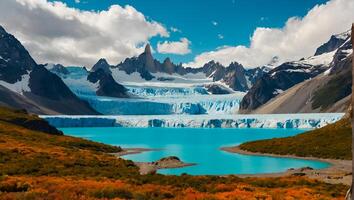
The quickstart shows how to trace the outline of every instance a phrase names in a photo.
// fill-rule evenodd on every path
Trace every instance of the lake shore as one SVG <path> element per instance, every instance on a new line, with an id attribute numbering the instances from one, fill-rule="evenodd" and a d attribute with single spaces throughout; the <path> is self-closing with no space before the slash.
<path id="1" fill-rule="evenodd" d="M 110 154 L 113 155 L 114 155 L 119 157 L 132 154 L 137 154 L 150 151 L 158 151 L 162 149 L 146 148 L 124 148 L 121 152 L 113 153 Z"/>
<path id="2" fill-rule="evenodd" d="M 153 174 L 157 172 L 157 170 L 162 169 L 166 169 L 179 168 L 196 165 L 195 163 L 186 163 L 182 161 L 177 157 L 172 156 L 168 156 L 170 157 L 162 158 L 154 162 L 133 162 L 139 167 L 139 171 L 141 175 L 149 174 Z M 162 149 L 156 149 L 150 148 L 152 149 L 146 148 L 124 148 L 123 151 L 116 153 L 112 153 L 110 154 L 119 157 L 126 155 L 144 153 L 142 152 L 154 151 L 158 151 Z"/>
<path id="3" fill-rule="evenodd" d="M 324 162 L 331 164 L 331 166 L 327 168 L 321 169 L 313 169 L 306 167 L 298 169 L 290 169 L 284 172 L 276 173 L 258 174 L 236 175 L 242 177 L 271 177 L 292 176 L 290 175 L 297 176 L 305 176 L 323 181 L 328 183 L 335 184 L 341 183 L 343 184 L 350 185 L 352 180 L 352 161 L 350 160 L 325 159 L 313 157 L 302 157 L 291 155 L 279 155 L 275 154 L 261 153 L 246 151 L 241 149 L 237 146 L 233 147 L 222 147 L 221 150 L 228 152 L 246 155 L 263 156 L 275 157 L 286 158 L 300 159 L 307 160 L 312 160 Z"/>

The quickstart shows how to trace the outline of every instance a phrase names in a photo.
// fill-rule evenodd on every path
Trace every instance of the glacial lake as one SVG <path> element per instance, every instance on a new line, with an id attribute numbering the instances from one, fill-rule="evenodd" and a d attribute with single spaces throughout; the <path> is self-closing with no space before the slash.
<path id="1" fill-rule="evenodd" d="M 141 162 L 151 162 L 167 156 L 177 156 L 183 161 L 189 163 L 196 163 L 196 165 L 182 168 L 172 169 L 162 169 L 157 172 L 162 174 L 177 175 L 184 173 L 195 175 L 217 175 L 240 174 L 249 174 L 270 173 L 283 172 L 290 168 L 299 168 L 308 166 L 317 169 L 329 167 L 330 164 L 322 162 L 316 161 L 286 158 L 279 158 L 264 156 L 245 155 L 230 153 L 220 150 L 221 147 L 238 145 L 244 142 L 265 139 L 292 136 L 307 131 L 303 129 L 259 129 L 255 128 L 233 129 L 212 128 L 208 129 L 198 128 L 133 128 L 111 127 L 100 127 L 94 128 L 91 127 L 87 128 L 60 128 L 66 135 L 70 135 L 108 144 L 120 146 L 124 148 L 153 148 L 162 150 L 145 152 L 140 154 L 133 154 L 124 156 L 123 158 Z"/>

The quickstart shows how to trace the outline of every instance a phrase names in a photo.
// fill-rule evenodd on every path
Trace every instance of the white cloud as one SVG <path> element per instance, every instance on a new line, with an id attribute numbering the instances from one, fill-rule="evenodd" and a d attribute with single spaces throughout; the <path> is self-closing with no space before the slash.
<path id="1" fill-rule="evenodd" d="M 213 24 L 211 25 L 217 26 L 218 24 L 218 22 L 214 21 L 210 22 Z"/>
<path id="2" fill-rule="evenodd" d="M 146 19 L 144 15 L 131 6 L 122 7 L 118 5 L 112 5 L 108 10 L 96 12 L 94 11 L 84 11 L 72 8 L 61 2 L 49 2 L 46 0 L 0 0 L 0 24 L 4 26 L 6 30 L 15 35 L 29 51 L 36 61 L 40 63 L 50 62 L 53 63 L 60 63 L 66 65 L 84 65 L 91 67 L 99 58 L 103 57 L 107 58 L 110 63 L 114 64 L 119 62 L 128 57 L 136 55 L 143 51 L 143 46 L 152 37 L 157 36 L 168 37 L 169 33 L 160 23 Z"/>
<path id="3" fill-rule="evenodd" d="M 218 34 L 218 38 L 220 39 L 224 39 L 224 36 L 222 34 Z"/>
<path id="4" fill-rule="evenodd" d="M 257 28 L 254 32 L 251 38 L 251 44 L 249 47 L 243 46 L 227 46 L 221 47 L 213 51 L 203 53 L 196 56 L 193 62 L 185 64 L 187 66 L 198 67 L 211 60 L 215 60 L 227 66 L 231 61 L 237 61 L 247 67 L 251 67 L 260 66 L 268 63 L 274 56 L 278 56 L 281 62 L 295 60 L 313 55 L 317 47 L 324 43 L 334 34 L 343 32 L 349 29 L 354 21 L 354 0 L 332 0 L 324 4 L 315 6 L 302 18 L 295 17 L 289 18 L 284 27 L 280 29 L 274 28 Z"/>
<path id="5" fill-rule="evenodd" d="M 75 3 L 80 3 L 80 0 L 75 0 Z"/>
<path id="6" fill-rule="evenodd" d="M 168 54 L 173 54 L 184 55 L 192 52 L 191 51 L 189 47 L 189 45 L 192 43 L 186 38 L 181 38 L 180 41 L 176 41 L 170 42 L 171 41 L 166 41 L 162 43 L 159 42 L 157 45 L 157 50 L 159 53 Z"/>
<path id="7" fill-rule="evenodd" d="M 169 29 L 173 32 L 177 32 L 181 33 L 182 31 L 180 29 L 173 27 L 172 27 Z"/>

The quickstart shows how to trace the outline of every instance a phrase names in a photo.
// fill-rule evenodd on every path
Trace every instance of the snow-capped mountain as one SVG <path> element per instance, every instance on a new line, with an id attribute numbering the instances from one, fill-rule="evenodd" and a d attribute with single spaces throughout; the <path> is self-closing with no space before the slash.
<path id="1" fill-rule="evenodd" d="M 162 64 L 157 60 L 152 57 L 150 44 L 145 47 L 145 51 L 140 55 L 136 57 L 128 58 L 123 62 L 111 68 L 126 72 L 129 75 L 137 73 L 146 81 L 158 80 L 173 83 L 172 78 L 166 78 L 172 75 L 176 76 L 185 77 L 196 74 L 204 74 L 204 79 L 211 79 L 215 82 L 220 82 L 235 91 L 246 91 L 262 76 L 266 69 L 267 68 L 259 68 L 247 70 L 240 64 L 235 62 L 226 67 L 223 66 L 219 63 L 212 61 L 208 62 L 202 68 L 197 68 L 183 67 L 181 64 L 177 65 L 171 62 L 170 58 L 166 58 Z"/>
<path id="2" fill-rule="evenodd" d="M 350 32 L 344 33 L 332 36 L 328 42 L 318 48 L 315 55 L 298 61 L 290 62 L 285 63 L 273 69 L 261 78 L 250 90 L 243 99 L 240 106 L 241 112 L 281 113 L 290 112 L 321 112 L 330 105 L 332 105 L 351 94 L 351 76 L 352 46 L 350 40 Z M 329 102 L 325 103 L 319 99 L 332 99 L 319 95 L 324 92 L 337 91 L 336 97 Z M 327 85 L 333 85 L 340 83 L 343 85 L 330 89 Z M 340 110 L 338 106 L 334 111 L 343 111 L 342 106 Z M 318 76 L 322 74 L 329 77 Z M 288 103 L 285 102 L 285 98 Z"/>
<path id="3" fill-rule="evenodd" d="M 32 112 L 41 113 L 91 114 L 98 112 L 104 114 L 138 115 L 203 114 L 234 114 L 240 111 L 246 112 L 262 108 L 271 101 L 280 106 L 279 100 L 273 101 L 278 97 L 284 99 L 284 95 L 290 96 L 288 91 L 294 87 L 305 88 L 299 84 L 311 83 L 311 88 L 306 90 L 309 97 L 305 95 L 299 95 L 293 99 L 287 98 L 289 102 L 294 101 L 302 102 L 307 105 L 310 101 L 312 110 L 323 111 L 325 107 L 340 101 L 350 95 L 351 81 L 349 65 L 352 61 L 352 51 L 348 33 L 339 34 L 331 37 L 330 41 L 319 47 L 314 56 L 282 64 L 274 68 L 278 60 L 276 56 L 269 65 L 252 69 L 245 69 L 241 64 L 234 62 L 226 67 L 215 61 L 211 61 L 199 68 L 191 68 L 174 64 L 168 57 L 161 63 L 152 56 L 150 44 L 146 46 L 145 51 L 137 57 L 128 58 L 117 65 L 111 65 L 104 59 L 100 59 L 89 71 L 84 67 L 68 67 L 58 64 L 37 65 L 17 39 L 0 29 L 0 93 L 4 95 L 0 97 L 1 104 L 22 108 L 30 108 Z M 330 101 L 326 102 L 321 101 L 323 91 L 336 91 Z M 310 109 L 298 106 L 288 112 L 306 112 Z M 340 89 L 330 89 L 337 83 L 341 84 Z M 283 112 L 276 109 L 267 109 L 273 112 Z"/>
<path id="4" fill-rule="evenodd" d="M 36 63 L 22 45 L 13 35 L 9 34 L 0 25 L 0 84 L 1 88 L 0 92 L 2 97 L 0 103 L 2 105 L 17 108 L 25 108 L 32 112 L 41 113 L 55 113 L 78 114 L 97 114 L 97 112 L 92 109 L 87 102 L 81 100 L 71 92 L 58 76 L 50 72 L 43 66 Z"/>
<path id="5" fill-rule="evenodd" d="M 346 41 L 351 37 L 351 31 L 349 30 L 343 33 L 338 34 L 331 36 L 330 40 L 322 45 L 318 48 L 317 49 L 315 53 L 315 56 L 320 55 L 324 53 L 328 53 L 333 51 L 337 49 Z"/>

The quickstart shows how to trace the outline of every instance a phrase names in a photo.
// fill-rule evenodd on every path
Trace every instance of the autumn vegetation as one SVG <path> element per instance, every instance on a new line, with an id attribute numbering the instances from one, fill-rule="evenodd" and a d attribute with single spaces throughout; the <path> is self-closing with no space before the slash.
<path id="1" fill-rule="evenodd" d="M 240 178 L 236 176 L 192 176 L 187 174 L 179 176 L 167 176 L 158 174 L 146 175 L 139 175 L 138 167 L 131 161 L 124 160 L 111 155 L 110 153 L 122 151 L 121 148 L 58 134 L 49 134 L 34 125 L 30 129 L 22 125 L 19 121 L 41 120 L 35 116 L 31 116 L 22 111 L 13 111 L 0 107 L 0 199 L 115 199 L 205 199 L 275 199 L 342 199 L 348 187 L 340 184 L 334 185 L 303 177 L 294 176 L 273 178 Z M 23 120 L 17 120 L 18 115 Z"/>
<path id="2" fill-rule="evenodd" d="M 351 139 L 352 139 L 350 119 L 346 118 L 332 124 L 328 125 L 322 128 L 317 129 L 301 134 L 291 137 L 283 138 L 271 139 L 249 142 L 240 145 L 240 148 L 247 151 L 263 153 L 267 153 L 283 155 L 294 155 L 304 157 L 311 157 L 335 159 L 352 160 L 351 145 Z"/>

